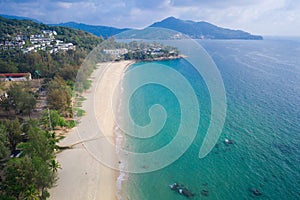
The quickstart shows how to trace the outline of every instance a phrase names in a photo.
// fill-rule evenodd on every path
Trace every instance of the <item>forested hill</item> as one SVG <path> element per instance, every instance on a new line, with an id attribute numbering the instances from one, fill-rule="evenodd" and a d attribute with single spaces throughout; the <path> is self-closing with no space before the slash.
<path id="1" fill-rule="evenodd" d="M 261 40 L 264 38 L 261 36 L 257 35 L 253 35 L 247 32 L 239 30 L 233 30 L 216 26 L 207 22 L 202 21 L 200 22 L 196 22 L 189 20 L 184 20 L 178 19 L 174 17 L 169 17 L 159 22 L 154 23 L 149 27 L 156 27 L 165 28 L 177 31 L 189 36 L 190 37 L 196 39 L 234 39 L 257 40 Z"/>
<path id="2" fill-rule="evenodd" d="M 104 37 L 102 38 L 110 37 L 112 36 L 131 29 L 127 28 L 118 28 L 106 26 L 101 26 L 89 25 L 81 23 L 71 22 L 66 22 L 68 23 L 52 24 L 50 25 L 53 26 L 57 26 L 68 27 L 76 29 L 81 30 L 94 34 L 94 35 Z"/>
<path id="3" fill-rule="evenodd" d="M 3 17 L 9 19 L 25 20 L 30 20 L 37 23 L 42 23 L 42 22 L 36 19 L 31 18 L 27 17 L 19 16 L 14 16 L 10 15 L 0 14 L 0 17 Z"/>
<path id="4" fill-rule="evenodd" d="M 41 23 L 37 23 L 29 20 L 25 20 L 7 19 L 0 16 L 0 73 L 15 72 L 30 72 L 34 78 L 38 76 L 43 77 L 51 78 L 58 75 L 67 80 L 74 80 L 76 75 L 76 71 L 90 51 L 98 45 L 102 40 L 102 39 L 92 34 L 79 30 L 72 29 L 67 27 L 52 27 Z M 39 71 L 39 76 L 34 72 Z"/>

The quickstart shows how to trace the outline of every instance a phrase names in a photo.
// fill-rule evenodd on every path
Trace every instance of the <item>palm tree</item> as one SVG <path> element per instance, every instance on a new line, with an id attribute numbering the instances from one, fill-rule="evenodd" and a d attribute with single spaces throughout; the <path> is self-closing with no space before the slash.
<path id="1" fill-rule="evenodd" d="M 51 168 L 53 172 L 57 172 L 58 169 L 61 169 L 61 165 L 54 159 L 52 159 L 50 163 L 50 168 Z"/>
<path id="2" fill-rule="evenodd" d="M 33 185 L 30 185 L 27 190 L 23 193 L 22 194 L 23 197 L 22 200 L 37 200 L 41 199 L 39 197 L 39 192 L 37 191 L 36 190 Z"/>

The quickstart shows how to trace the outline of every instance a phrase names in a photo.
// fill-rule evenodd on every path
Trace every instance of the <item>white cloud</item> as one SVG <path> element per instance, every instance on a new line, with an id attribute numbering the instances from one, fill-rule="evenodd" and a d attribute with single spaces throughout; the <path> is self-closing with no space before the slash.
<path id="1" fill-rule="evenodd" d="M 192 6 L 176 6 L 174 10 L 179 17 L 199 21 L 203 20 L 222 26 L 235 29 L 240 29 L 252 32 L 253 33 L 267 35 L 293 35 L 297 34 L 300 35 L 300 8 L 300 2 L 295 4 L 295 1 L 277 0 L 278 1 L 270 0 L 263 0 L 259 1 L 243 1 L 243 3 L 227 5 L 223 7 L 217 6 L 215 7 L 211 6 L 217 4 L 220 1 L 213 1 L 211 5 L 207 3 L 202 6 Z"/>
<path id="2" fill-rule="evenodd" d="M 16 0 L 0 0 L 0 13 L 14 15 L 36 18 L 46 23 L 56 23 L 70 21 L 74 21 L 91 24 L 95 24 L 122 27 L 137 27 L 141 28 L 149 25 L 154 22 L 170 16 L 174 16 L 183 19 L 188 19 L 196 21 L 207 21 L 217 25 L 235 29 L 242 29 L 257 34 L 272 35 L 295 34 L 300 35 L 300 1 L 290 0 L 245 0 L 241 1 L 235 0 L 209 0 L 154 0 L 150 1 L 134 0 L 111 0 L 107 1 L 101 0 L 43 0 L 39 1 L 35 0 L 26 0 L 22 1 Z"/>
<path id="3" fill-rule="evenodd" d="M 68 2 L 58 2 L 57 6 L 58 4 L 58 8 L 59 7 L 66 9 L 67 9 L 71 8 L 73 4 Z"/>

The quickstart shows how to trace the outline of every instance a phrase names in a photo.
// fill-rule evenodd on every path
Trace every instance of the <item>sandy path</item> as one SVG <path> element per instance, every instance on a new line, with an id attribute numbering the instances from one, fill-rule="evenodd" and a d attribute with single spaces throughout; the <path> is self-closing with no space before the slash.
<path id="1" fill-rule="evenodd" d="M 60 142 L 60 145 L 70 145 L 83 140 L 85 141 L 90 139 L 97 138 L 96 140 L 91 140 L 74 146 L 73 149 L 63 151 L 57 155 L 57 159 L 63 168 L 58 171 L 59 179 L 56 186 L 50 190 L 51 200 L 116 200 L 116 180 L 119 172 L 109 168 L 100 163 L 96 158 L 87 151 L 86 147 L 96 144 L 97 150 L 100 154 L 105 151 L 105 156 L 107 156 L 115 162 L 118 162 L 116 153 L 113 149 L 107 153 L 106 145 L 98 145 L 99 136 L 99 128 L 104 135 L 101 139 L 108 139 L 114 143 L 114 123 L 112 111 L 109 105 L 114 89 L 121 79 L 124 71 L 131 61 L 123 61 L 113 63 L 104 63 L 100 64 L 97 70 L 95 70 L 92 76 L 93 82 L 91 89 L 85 95 L 87 99 L 83 104 L 83 108 L 87 114 L 81 120 L 77 127 L 71 130 L 65 139 Z"/>

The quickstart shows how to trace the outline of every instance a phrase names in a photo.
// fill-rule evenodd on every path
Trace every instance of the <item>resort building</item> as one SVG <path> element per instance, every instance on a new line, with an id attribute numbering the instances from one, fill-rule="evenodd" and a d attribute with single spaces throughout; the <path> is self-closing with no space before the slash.
<path id="1" fill-rule="evenodd" d="M 31 77 L 31 73 L 0 73 L 0 81 L 25 81 L 33 79 Z"/>

